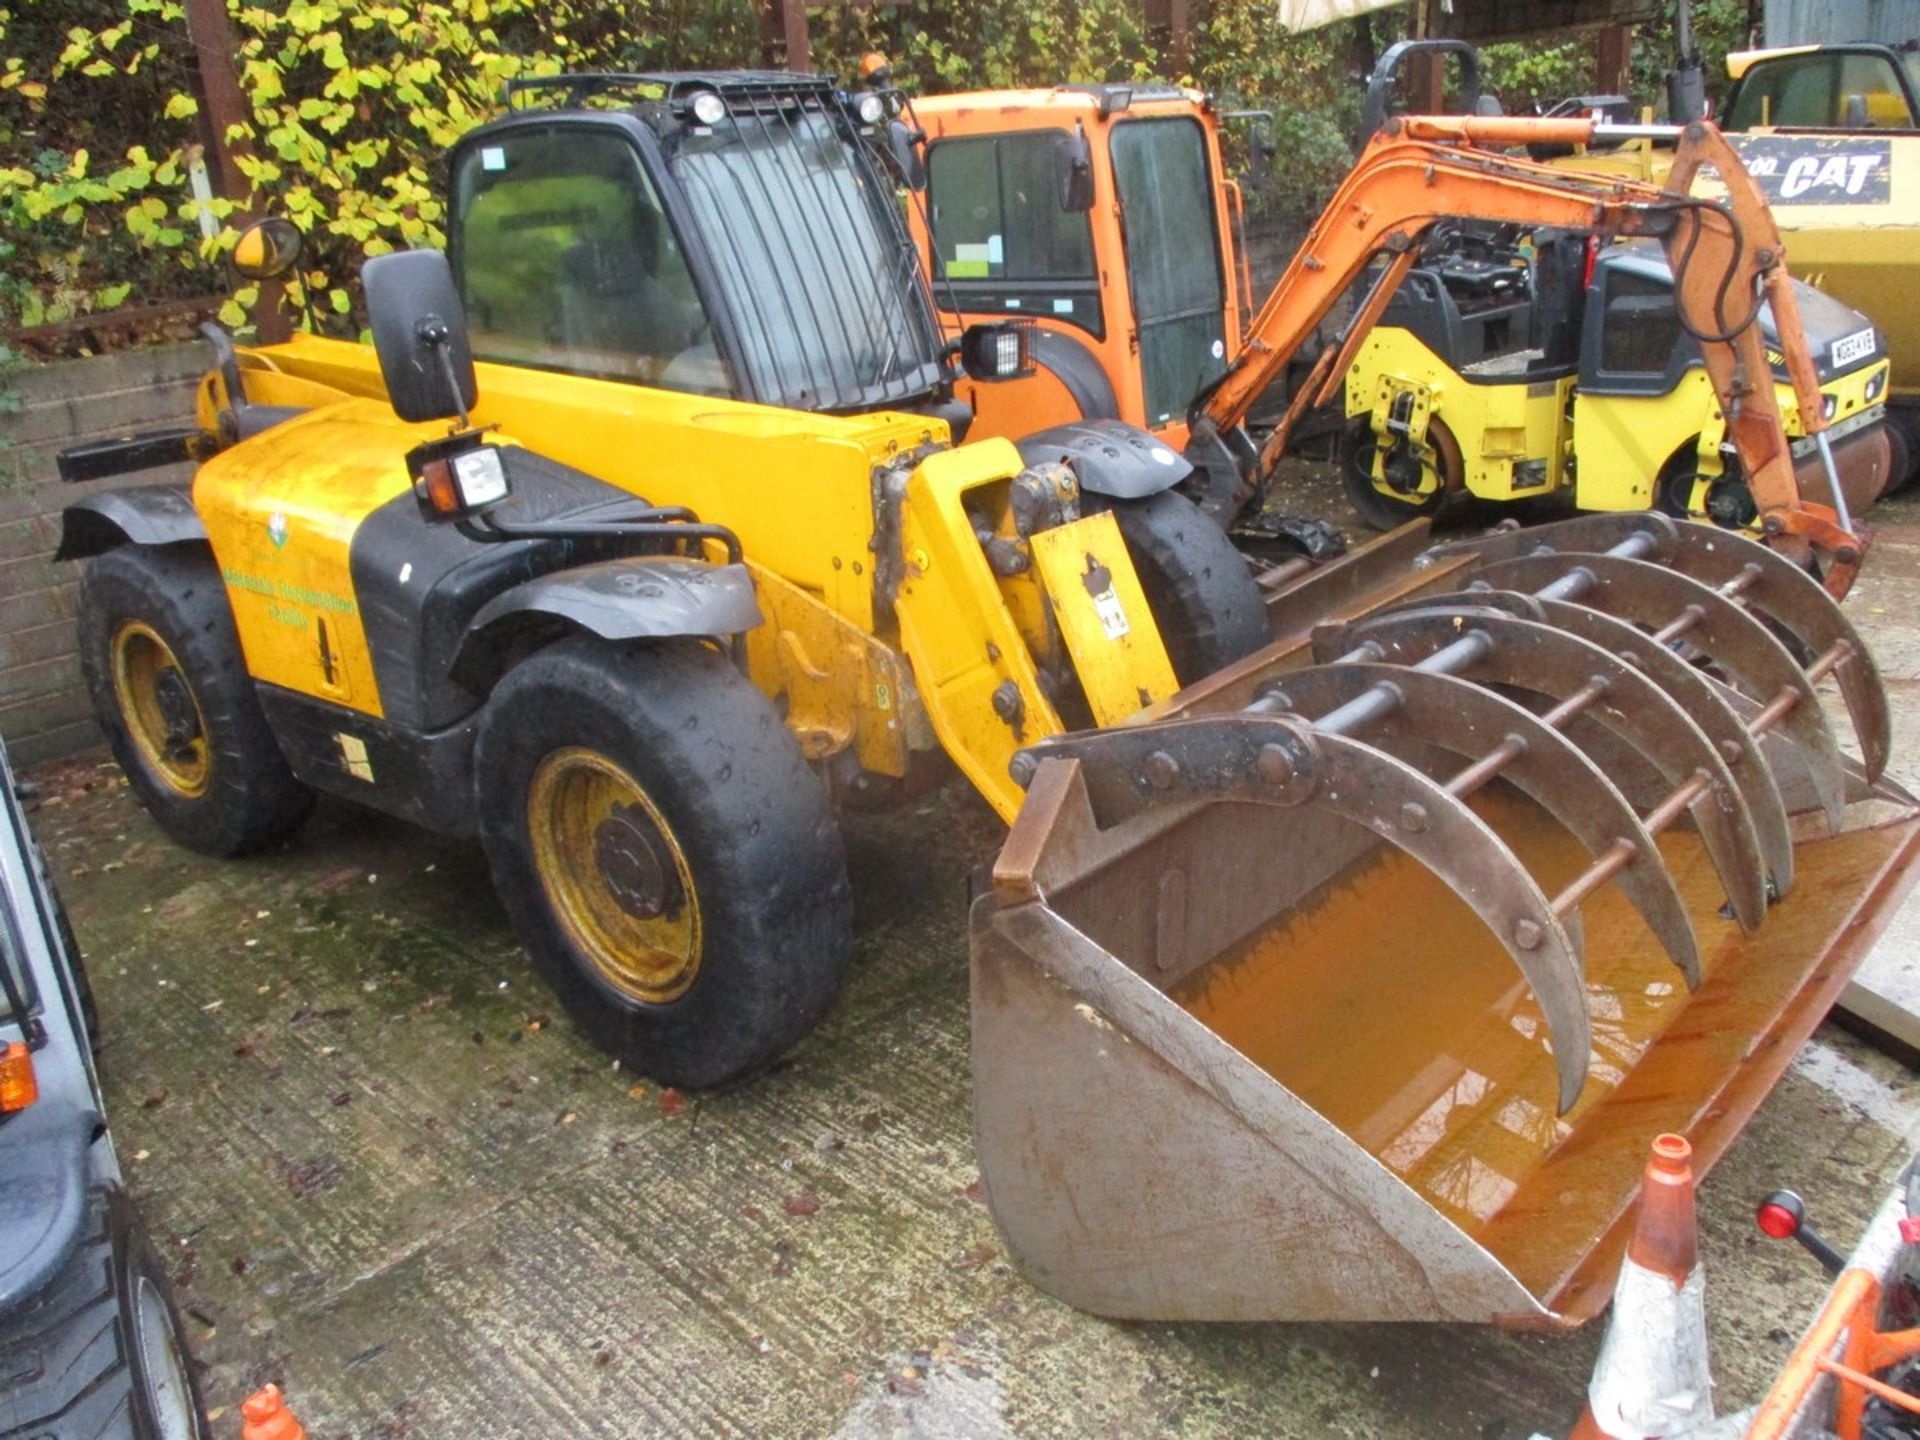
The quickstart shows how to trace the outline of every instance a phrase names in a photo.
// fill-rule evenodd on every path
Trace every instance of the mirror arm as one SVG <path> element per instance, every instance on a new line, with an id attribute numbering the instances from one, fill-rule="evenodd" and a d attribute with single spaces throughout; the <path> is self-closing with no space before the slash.
<path id="1" fill-rule="evenodd" d="M 428 315 L 421 318 L 416 329 L 417 336 L 435 355 L 450 394 L 458 410 L 458 430 L 470 428 L 470 419 L 450 351 L 451 329 L 438 315 Z"/>

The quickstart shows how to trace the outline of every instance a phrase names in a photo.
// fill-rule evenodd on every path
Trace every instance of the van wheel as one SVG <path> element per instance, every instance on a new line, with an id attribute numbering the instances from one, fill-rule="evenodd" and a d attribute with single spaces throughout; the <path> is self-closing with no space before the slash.
<path id="1" fill-rule="evenodd" d="M 488 703 L 475 755 L 481 835 L 497 890 L 533 959 L 582 1029 L 624 1063 L 666 1084 L 715 1086 L 769 1062 L 807 1034 L 828 1010 L 845 974 L 851 946 L 851 910 L 843 849 L 825 791 L 769 702 L 717 650 L 689 641 L 617 649 L 583 636 L 540 651 L 509 672 Z"/>
<path id="2" fill-rule="evenodd" d="M 123 546 L 89 560 L 78 593 L 80 658 L 97 719 L 134 791 L 165 832 L 183 846 L 214 856 L 233 856 L 263 849 L 297 829 L 311 808 L 314 796 L 290 771 L 261 709 L 245 665 L 223 584 L 208 553 L 195 545 Z"/>
<path id="3" fill-rule="evenodd" d="M 128 1436 L 138 1440 L 206 1440 L 211 1435 L 169 1287 L 125 1192 L 116 1186 L 89 1194 L 74 1252 L 43 1288 L 0 1317 L 0 1421 L 10 1422 L 7 1434 L 41 1436 Z"/>
<path id="4" fill-rule="evenodd" d="M 1380 489 L 1371 472 L 1377 442 L 1369 422 L 1364 417 L 1349 427 L 1341 447 L 1341 473 L 1346 496 L 1363 521 L 1375 530 L 1389 531 L 1420 517 L 1437 517 L 1458 494 L 1464 470 L 1457 442 L 1443 422 L 1435 418 L 1428 421 L 1427 438 L 1438 458 L 1439 468 L 1423 464 L 1419 488 L 1405 495 Z"/>
<path id="5" fill-rule="evenodd" d="M 1108 509 L 1115 517 L 1181 686 L 1188 685 L 1264 646 L 1271 638 L 1262 599 L 1247 562 L 1222 529 L 1182 495 L 1167 490 L 1140 500 L 1120 500 L 1087 495 L 1089 510 Z"/>

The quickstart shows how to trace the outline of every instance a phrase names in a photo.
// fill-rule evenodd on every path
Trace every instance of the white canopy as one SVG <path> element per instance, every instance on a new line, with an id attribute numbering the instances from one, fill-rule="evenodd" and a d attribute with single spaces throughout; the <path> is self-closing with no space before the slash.
<path id="1" fill-rule="evenodd" d="M 1310 30 L 1374 11 L 1403 4 L 1405 0 L 1277 0 L 1277 18 L 1281 26 L 1290 31 Z"/>

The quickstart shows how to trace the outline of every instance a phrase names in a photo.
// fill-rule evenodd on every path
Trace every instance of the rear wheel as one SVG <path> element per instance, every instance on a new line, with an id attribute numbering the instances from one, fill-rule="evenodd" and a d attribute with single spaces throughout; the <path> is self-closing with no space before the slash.
<path id="1" fill-rule="evenodd" d="M 1169 490 L 1140 500 L 1117 500 L 1089 495 L 1089 508 L 1105 508 L 1114 515 L 1165 643 L 1178 681 L 1185 686 L 1264 646 L 1271 638 L 1262 600 L 1246 560 L 1222 529 L 1188 500 Z"/>
<path id="2" fill-rule="evenodd" d="M 1914 462 L 1913 437 L 1906 424 L 1891 416 L 1885 423 L 1890 449 L 1889 479 L 1879 498 L 1886 498 L 1905 488 L 1914 480 L 1913 466 Z"/>
<path id="3" fill-rule="evenodd" d="M 1383 489 L 1372 474 L 1377 441 L 1370 423 L 1364 417 L 1349 427 L 1342 447 L 1341 470 L 1346 497 L 1365 523 L 1376 530 L 1389 531 L 1418 518 L 1438 516 L 1462 485 L 1463 468 L 1457 442 L 1443 422 L 1436 418 L 1428 420 L 1427 442 L 1435 454 L 1438 464 L 1421 462 L 1418 479 L 1408 490 Z"/>
<path id="4" fill-rule="evenodd" d="M 291 833 L 305 819 L 314 798 L 288 767 L 256 698 L 222 583 L 210 555 L 195 545 L 123 546 L 89 560 L 81 581 L 79 604 L 80 657 L 96 716 L 136 794 L 163 829 L 177 842 L 204 853 L 229 857 L 261 849 Z"/>
<path id="5" fill-rule="evenodd" d="M 624 649 L 581 638 L 543 650 L 509 672 L 489 702 L 477 746 L 481 832 L 496 888 L 536 963 L 583 1029 L 603 1048 L 662 1082 L 693 1087 L 717 1085 L 766 1063 L 802 1038 L 826 1012 L 843 978 L 851 946 L 850 900 L 843 851 L 824 788 L 770 704 L 719 652 L 691 641 Z"/>

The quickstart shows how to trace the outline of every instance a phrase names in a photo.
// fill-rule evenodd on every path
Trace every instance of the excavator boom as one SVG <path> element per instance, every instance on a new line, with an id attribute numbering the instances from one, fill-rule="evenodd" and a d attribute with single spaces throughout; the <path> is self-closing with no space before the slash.
<path id="1" fill-rule="evenodd" d="M 1825 563 L 1829 588 L 1842 595 L 1856 574 L 1863 547 L 1848 517 L 1801 500 L 1758 317 L 1762 303 L 1770 303 L 1805 433 L 1818 437 L 1825 427 L 1817 377 L 1786 270 L 1784 247 L 1759 189 L 1719 131 L 1703 120 L 1679 129 L 1679 150 L 1666 187 L 1551 168 L 1491 148 L 1528 143 L 1587 144 L 1620 130 L 1591 119 L 1398 117 L 1375 135 L 1258 313 L 1237 359 L 1203 403 L 1201 419 L 1222 432 L 1244 423 L 1252 407 L 1377 255 L 1393 258 L 1298 392 L 1288 414 L 1262 447 L 1253 484 L 1264 487 L 1301 413 L 1331 398 L 1361 344 L 1412 263 L 1423 235 L 1435 222 L 1452 217 L 1589 232 L 1603 237 L 1648 236 L 1661 240 L 1675 275 L 1675 300 L 1683 325 L 1696 338 L 1769 539 L 1798 560 L 1816 552 Z M 1718 174 L 1728 194 L 1724 204 L 1697 200 L 1686 192 L 1705 166 Z"/>

